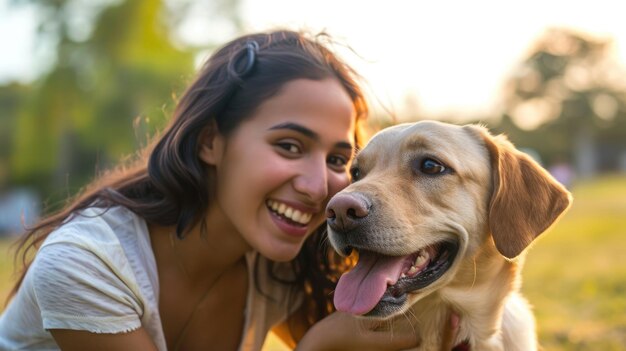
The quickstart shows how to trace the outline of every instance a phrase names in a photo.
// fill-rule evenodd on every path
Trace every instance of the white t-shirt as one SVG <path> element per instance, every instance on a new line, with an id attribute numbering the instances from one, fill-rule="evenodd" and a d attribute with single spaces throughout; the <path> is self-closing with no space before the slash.
<path id="1" fill-rule="evenodd" d="M 21 287 L 0 318 L 0 350 L 59 350 L 48 329 L 65 329 L 82 330 L 98 333 L 120 333 L 134 330 L 142 326 L 150 336 L 160 351 L 167 349 L 158 309 L 159 285 L 157 270 L 146 222 L 126 208 L 115 207 L 108 210 L 88 208 L 48 236 L 41 247 L 27 273 Z M 265 270 L 265 262 L 259 262 L 259 282 L 255 283 L 254 265 L 256 260 L 265 260 L 259 254 L 251 252 L 246 255 L 249 283 L 244 330 L 239 350 L 261 350 L 266 334 L 273 326 L 283 321 L 300 303 L 301 295 L 293 295 L 293 289 L 270 278 Z M 290 272 L 286 265 L 277 265 L 279 275 L 283 277 Z M 289 312 L 287 301 L 296 301 Z M 262 293 L 258 291 L 256 283 L 261 286 Z"/>

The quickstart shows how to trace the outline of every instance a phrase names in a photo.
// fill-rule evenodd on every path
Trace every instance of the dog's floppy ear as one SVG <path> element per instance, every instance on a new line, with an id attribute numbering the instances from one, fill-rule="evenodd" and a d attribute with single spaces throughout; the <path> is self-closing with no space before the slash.
<path id="1" fill-rule="evenodd" d="M 552 225 L 557 219 L 569 206 L 571 202 L 571 194 L 545 170 L 526 154 L 519 151 L 503 136 L 492 136 L 486 130 L 481 128 L 480 132 L 490 155 L 493 181 L 493 187 L 489 209 L 489 225 L 496 247 L 502 255 L 510 259 L 517 256 L 537 237 Z"/>

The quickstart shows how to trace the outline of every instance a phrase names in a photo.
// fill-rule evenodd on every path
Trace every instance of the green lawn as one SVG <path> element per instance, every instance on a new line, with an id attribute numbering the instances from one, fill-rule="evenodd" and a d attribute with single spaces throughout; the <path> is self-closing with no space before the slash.
<path id="1" fill-rule="evenodd" d="M 13 269 L 13 251 L 9 252 L 10 242 L 5 237 L 0 240 L 0 311 L 4 309 L 6 299 L 13 285 L 14 280 Z"/>
<path id="2" fill-rule="evenodd" d="M 573 189 L 574 204 L 559 223 L 538 239 L 528 254 L 523 274 L 524 280 L 523 292 L 534 307 L 541 344 L 546 351 L 556 350 L 626 350 L 626 176 L 610 176 L 576 184 Z M 12 256 L 7 253 L 8 241 L 0 241 L 0 298 L 3 302 L 12 284 Z M 271 341 L 268 348 L 278 347 Z"/>
<path id="3" fill-rule="evenodd" d="M 542 236 L 530 250 L 523 273 L 524 281 L 523 291 L 528 300 L 533 304 L 538 323 L 538 331 L 541 342 L 546 350 L 626 350 L 626 177 L 613 176 L 576 184 L 573 189 L 574 203 L 567 214 L 550 230 Z"/>

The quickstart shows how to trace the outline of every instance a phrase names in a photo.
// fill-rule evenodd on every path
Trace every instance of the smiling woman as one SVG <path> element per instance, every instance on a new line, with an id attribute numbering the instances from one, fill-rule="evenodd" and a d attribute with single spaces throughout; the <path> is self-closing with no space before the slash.
<path id="1" fill-rule="evenodd" d="M 202 160 L 215 168 L 216 178 L 222 180 L 216 191 L 216 199 L 221 205 L 220 212 L 227 216 L 248 244 L 273 261 L 284 261 L 292 259 L 300 249 L 304 238 L 325 219 L 324 210 L 327 199 L 348 184 L 347 166 L 354 150 L 356 113 L 349 95 L 336 79 L 326 79 L 318 81 L 300 79 L 286 83 L 278 94 L 265 102 L 229 136 L 208 133 L 199 155 Z M 303 215 L 310 218 L 305 224 L 299 222 Z M 254 170 L 255 177 L 251 177 L 250 170 Z"/>

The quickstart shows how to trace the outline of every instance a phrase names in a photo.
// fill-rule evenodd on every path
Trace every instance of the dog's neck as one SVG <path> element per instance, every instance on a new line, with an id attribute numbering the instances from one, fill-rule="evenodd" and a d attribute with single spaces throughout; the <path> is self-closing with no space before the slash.
<path id="1" fill-rule="evenodd" d="M 464 290 L 470 292 L 477 286 L 493 286 L 492 289 L 509 292 L 520 287 L 518 280 L 523 263 L 523 259 L 508 260 L 500 254 L 493 243 L 489 243 L 484 245 L 471 256 L 463 258 L 464 262 L 459 262 L 459 269 L 455 274 L 455 278 L 443 289 L 451 288 Z"/>
<path id="2" fill-rule="evenodd" d="M 460 269 L 453 280 L 446 287 L 419 301 L 413 306 L 412 311 L 418 321 L 436 321 L 436 323 L 421 323 L 416 329 L 420 330 L 424 344 L 422 350 L 436 350 L 440 342 L 437 337 L 444 328 L 444 323 L 448 323 L 450 309 L 458 314 L 461 319 L 457 342 L 465 340 L 481 341 L 497 339 L 501 325 L 504 307 L 509 295 L 519 290 L 520 280 L 521 262 L 507 260 L 498 253 L 494 246 L 487 245 L 483 250 L 472 257 L 464 258 L 469 262 L 461 262 Z M 492 349 L 479 345 L 475 345 L 474 349 Z"/>

